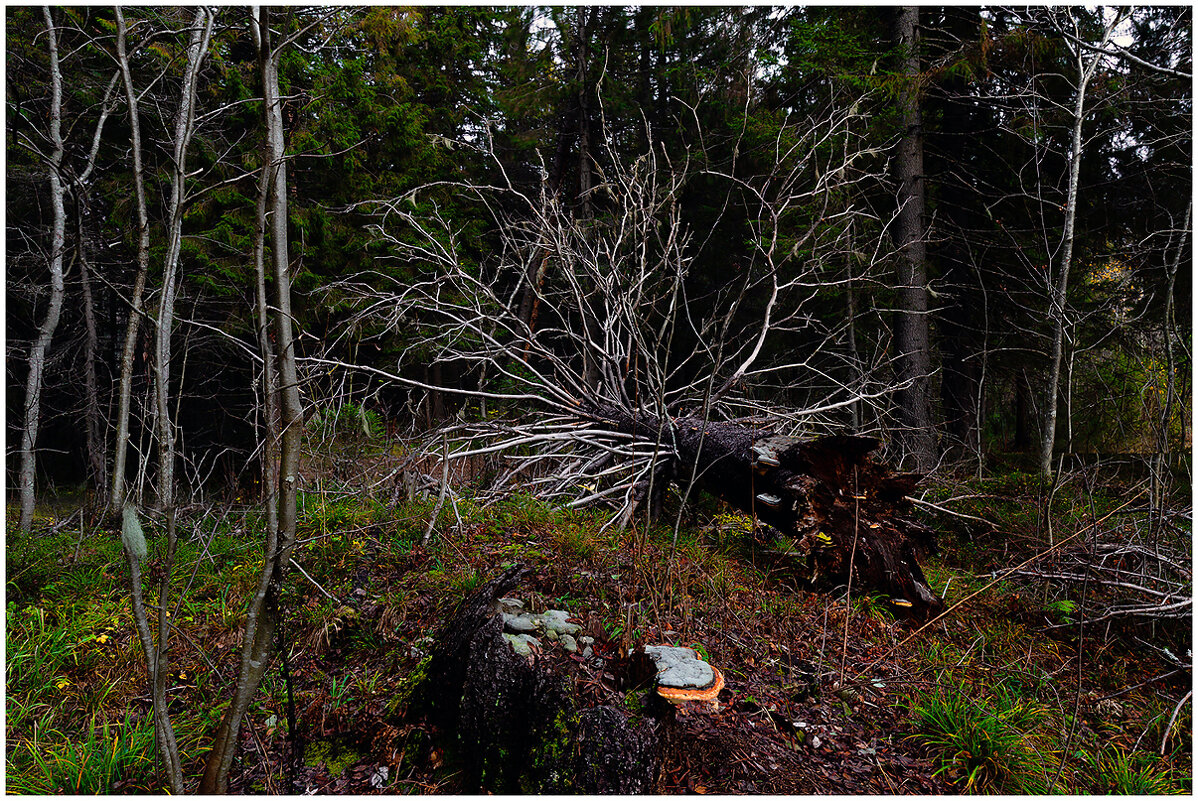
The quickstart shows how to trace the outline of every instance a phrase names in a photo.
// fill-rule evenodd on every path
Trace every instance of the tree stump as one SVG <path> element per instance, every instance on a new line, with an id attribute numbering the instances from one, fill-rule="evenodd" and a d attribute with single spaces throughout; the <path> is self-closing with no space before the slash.
<path id="1" fill-rule="evenodd" d="M 498 793 L 652 793 L 657 789 L 661 762 L 662 721 L 647 716 L 636 718 L 624 708 L 609 704 L 581 709 L 570 675 L 536 657 L 531 659 L 518 655 L 502 635 L 502 620 L 496 609 L 499 598 L 513 590 L 523 571 L 515 566 L 470 595 L 436 637 L 423 681 L 416 689 L 408 712 L 423 715 L 455 740 L 465 772 L 464 790 Z"/>

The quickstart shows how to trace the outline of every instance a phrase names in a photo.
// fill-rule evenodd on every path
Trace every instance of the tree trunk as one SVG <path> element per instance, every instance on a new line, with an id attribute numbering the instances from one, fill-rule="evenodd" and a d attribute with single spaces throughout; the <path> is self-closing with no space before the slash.
<path id="1" fill-rule="evenodd" d="M 924 223 L 925 203 L 924 190 L 923 141 L 920 101 L 919 9 L 909 6 L 898 9 L 894 37 L 902 53 L 903 89 L 900 96 L 902 134 L 895 159 L 896 175 L 899 185 L 896 236 L 899 249 L 898 278 L 900 311 L 896 320 L 896 346 L 898 351 L 901 388 L 897 396 L 904 441 L 918 471 L 926 473 L 934 469 L 936 462 L 934 431 L 932 425 L 929 384 L 931 371 Z"/>
<path id="2" fill-rule="evenodd" d="M 64 292 L 63 256 L 65 241 L 65 191 L 60 173 L 64 150 L 62 131 L 62 80 L 58 57 L 57 34 L 49 7 L 44 7 L 49 57 L 51 100 L 49 137 L 54 149 L 48 161 L 48 177 L 53 214 L 50 238 L 50 289 L 48 306 L 29 355 L 24 407 L 19 484 L 21 507 L 19 525 L 21 531 L 28 533 L 31 529 L 35 498 L 36 444 L 40 420 L 40 401 L 47 352 L 60 318 Z"/>
<path id="3" fill-rule="evenodd" d="M 104 127 L 112 108 L 113 93 L 120 75 L 119 69 L 112 77 L 107 87 L 94 133 L 89 155 L 83 169 L 73 180 L 75 188 L 75 253 L 79 263 L 83 300 L 82 308 L 85 325 L 84 383 L 85 391 L 85 438 L 92 479 L 97 496 L 106 496 L 108 483 L 105 439 L 99 397 L 99 387 L 96 372 L 99 347 L 91 282 L 90 252 L 91 242 L 88 231 L 90 189 L 89 180 L 95 166 Z"/>
<path id="4" fill-rule="evenodd" d="M 1052 324 L 1052 335 L 1045 386 L 1039 460 L 1039 470 L 1044 475 L 1051 475 L 1058 414 L 1058 398 L 1064 349 L 1065 329 L 1065 311 L 1075 235 L 1078 191 L 1083 143 L 1084 110 L 1088 83 L 1100 62 L 1100 53 L 1090 53 L 1087 64 L 1085 52 L 1079 47 L 1077 54 L 1078 82 L 1073 108 L 1071 146 L 1066 203 L 1059 264 L 1056 279 L 1051 288 L 1047 316 Z M 1121 21 L 1123 14 L 1118 12 L 1108 25 L 1098 46 L 1100 50 L 1105 47 L 1114 29 Z"/>
<path id="5" fill-rule="evenodd" d="M 576 59 L 577 144 L 578 193 L 577 197 L 578 209 L 578 218 L 586 220 L 593 216 L 590 197 L 592 188 L 592 152 L 590 92 L 588 62 L 589 38 L 590 32 L 588 25 L 595 20 L 595 10 L 590 10 L 589 15 L 587 6 L 580 6 L 575 9 L 576 19 L 575 41 Z"/>
<path id="6" fill-rule="evenodd" d="M 97 496 L 106 496 L 108 484 L 106 450 L 96 371 L 99 347 L 92 290 L 90 256 L 91 243 L 88 230 L 90 188 L 89 181 L 95 166 L 104 127 L 112 108 L 112 96 L 120 74 L 119 69 L 109 82 L 101 107 L 101 112 L 95 128 L 89 155 L 83 169 L 73 179 L 75 190 L 75 255 L 79 264 L 83 300 L 82 309 L 85 326 L 84 380 L 85 399 L 84 404 L 85 441 L 92 480 Z"/>
<path id="7" fill-rule="evenodd" d="M 446 419 L 445 393 L 439 389 L 430 391 L 430 407 L 431 423 L 430 428 Z M 431 374 L 432 384 L 436 387 L 444 387 L 443 366 L 442 362 L 435 362 L 431 367 Z"/>
<path id="8" fill-rule="evenodd" d="M 517 565 L 484 585 L 465 599 L 438 634 L 421 680 L 413 687 L 408 716 L 423 715 L 461 750 L 466 791 L 498 793 L 649 793 L 657 791 L 662 757 L 668 745 L 669 716 L 634 716 L 621 704 L 608 703 L 585 708 L 574 689 L 575 679 L 564 671 L 517 655 L 502 635 L 503 625 L 495 606 L 500 598 L 513 590 L 524 570 Z"/>
<path id="9" fill-rule="evenodd" d="M 1047 376 L 1045 386 L 1039 460 L 1040 472 L 1045 475 L 1052 473 L 1052 459 L 1057 427 L 1059 388 L 1064 349 L 1065 307 L 1075 233 L 1077 190 L 1080 173 L 1083 117 L 1085 92 L 1089 71 L 1083 69 L 1075 100 L 1073 130 L 1062 248 L 1057 277 L 1051 291 L 1047 317 L 1052 323 L 1052 335 Z"/>
<path id="10" fill-rule="evenodd" d="M 149 684 L 154 712 L 153 718 L 156 743 L 173 793 L 183 793 L 183 784 L 176 737 L 169 715 L 166 693 L 166 685 L 160 681 L 160 666 L 165 660 L 163 648 L 156 646 L 149 625 L 149 618 L 143 596 L 141 563 L 144 553 L 134 553 L 127 547 L 126 552 L 130 573 L 131 602 L 135 624 L 144 653 L 147 680 Z M 136 522 L 135 513 L 130 506 L 123 510 L 123 527 L 125 531 Z M 165 620 L 160 604 L 159 619 Z M 160 632 L 159 644 L 163 643 Z"/>
<path id="11" fill-rule="evenodd" d="M 1187 207 L 1175 255 L 1168 266 L 1168 277 L 1163 331 L 1166 356 L 1166 380 L 1165 397 L 1156 438 L 1156 453 L 1154 461 L 1151 497 L 1155 518 L 1154 525 L 1158 526 L 1164 521 L 1169 484 L 1167 477 L 1169 466 L 1169 431 L 1174 408 L 1177 401 L 1176 372 L 1176 357 L 1173 340 L 1176 326 L 1175 319 L 1175 287 L 1177 274 L 1182 257 L 1185 252 L 1191 222 L 1192 200 Z"/>
<path id="12" fill-rule="evenodd" d="M 162 509 L 169 511 L 174 505 L 174 474 L 176 451 L 174 424 L 169 405 L 172 357 L 171 340 L 174 328 L 174 310 L 180 282 L 179 265 L 182 243 L 183 216 L 186 200 L 186 159 L 194 129 L 195 107 L 200 66 L 206 53 L 212 27 L 212 18 L 208 10 L 200 8 L 195 14 L 173 137 L 173 169 L 169 205 L 167 211 L 167 240 L 163 271 L 163 283 L 156 323 L 155 354 L 155 405 L 158 439 L 158 496 Z"/>
<path id="13" fill-rule="evenodd" d="M 944 605 L 928 586 L 917 559 L 935 549 L 932 531 L 906 516 L 909 504 L 903 499 L 919 483 L 917 474 L 896 474 L 867 456 L 881 444 L 875 439 L 852 436 L 831 436 L 808 440 L 777 436 L 733 422 L 704 421 L 698 418 L 673 418 L 664 426 L 656 415 L 609 406 L 595 406 L 581 415 L 618 431 L 653 441 L 659 438 L 677 454 L 676 476 L 696 475 L 696 485 L 774 528 L 793 543 L 787 555 L 800 558 L 803 576 L 814 583 L 839 585 L 848 581 L 890 594 L 897 609 L 909 609 L 913 616 L 925 619 L 941 612 Z"/>
<path id="14" fill-rule="evenodd" d="M 83 311 L 85 326 L 85 352 L 84 375 L 85 399 L 85 430 L 88 459 L 94 487 L 98 498 L 107 496 L 108 481 L 106 451 L 100 405 L 96 365 L 98 358 L 98 338 L 91 284 L 88 245 L 84 222 L 84 188 L 80 185 L 77 209 L 76 244 L 78 256 L 83 297 Z"/>
<path id="15" fill-rule="evenodd" d="M 1032 434 L 1034 414 L 1032 399 L 1032 389 L 1025 369 L 1019 372 L 1013 379 L 1014 391 L 1014 428 L 1012 446 L 1013 450 L 1020 452 L 1027 452 L 1032 447 Z"/>
<path id="16" fill-rule="evenodd" d="M 600 9 L 580 6 L 575 8 L 576 20 L 575 36 L 577 127 L 577 151 L 578 189 L 575 214 L 582 230 L 586 231 L 594 217 L 592 194 L 594 187 L 593 163 L 594 135 L 592 129 L 592 95 L 598 88 L 591 85 L 589 64 L 590 42 L 600 15 Z M 599 360 L 589 342 L 602 346 L 596 316 L 585 298 L 580 298 L 579 313 L 585 341 L 581 351 L 583 385 L 591 389 L 597 387 L 601 379 Z"/>
<path id="17" fill-rule="evenodd" d="M 172 354 L 170 341 L 174 318 L 174 306 L 179 279 L 178 270 L 185 199 L 186 156 L 194 129 L 194 118 L 199 70 L 208 47 L 214 20 L 209 9 L 199 8 L 194 14 L 173 138 L 173 171 L 170 202 L 167 212 L 167 246 L 164 266 L 162 296 L 159 304 L 154 355 L 154 410 L 158 441 L 158 500 L 165 514 L 166 550 L 162 564 L 158 598 L 158 639 L 156 647 L 148 635 L 147 611 L 137 603 L 142 591 L 140 570 L 135 557 L 130 555 L 132 589 L 136 622 L 142 634 L 143 649 L 151 683 L 156 735 L 160 753 L 173 794 L 183 793 L 182 770 L 175 735 L 169 714 L 170 628 L 168 610 L 174 562 L 178 542 L 174 479 L 175 443 L 169 399 Z M 124 18 L 118 18 L 118 48 L 124 49 Z M 114 482 L 113 496 L 124 495 L 123 471 L 118 480 Z M 126 57 L 120 66 L 125 77 L 127 95 L 132 92 L 128 75 L 128 61 Z M 126 342 L 126 354 L 131 362 L 132 335 Z M 125 441 L 118 436 L 118 454 L 124 450 Z M 136 330 L 131 320 L 129 335 Z M 127 397 L 121 400 L 127 411 Z"/>
<path id="18" fill-rule="evenodd" d="M 297 478 L 302 418 L 291 316 L 286 163 L 284 133 L 278 71 L 282 45 L 272 44 L 268 9 L 256 8 L 250 20 L 258 43 L 264 102 L 266 149 L 262 194 L 259 203 L 259 228 L 265 233 L 267 215 L 269 220 L 273 280 L 277 291 L 274 318 L 277 354 L 271 352 L 268 337 L 260 335 L 265 370 L 273 360 L 278 368 L 277 388 L 267 385 L 266 393 L 278 392 L 277 425 L 269 402 L 267 414 L 267 438 L 278 437 L 277 485 L 268 491 L 267 503 L 277 501 L 274 530 L 268 531 L 265 560 L 257 591 L 248 610 L 238 679 L 233 698 L 217 732 L 199 788 L 205 794 L 227 792 L 229 770 L 236 751 L 240 724 L 272 660 L 276 632 L 281 624 L 279 596 L 295 542 Z M 259 259 L 259 325 L 266 323 L 264 265 Z M 267 191 L 269 195 L 269 216 L 266 210 Z"/>
<path id="19" fill-rule="evenodd" d="M 850 261 L 848 280 L 845 285 L 846 303 L 846 316 L 847 338 L 850 362 L 852 366 L 852 377 L 858 386 L 864 386 L 865 376 L 857 340 L 856 322 L 857 312 L 857 304 L 855 282 L 852 265 Z M 850 415 L 850 424 L 853 430 L 858 431 L 862 429 L 861 400 L 855 400 L 849 405 Z"/>
<path id="20" fill-rule="evenodd" d="M 528 329 L 528 340 L 525 345 L 522 359 L 526 361 L 535 331 L 539 309 L 541 292 L 551 264 L 551 251 L 545 247 L 527 266 L 525 273 L 518 318 Z M 565 172 L 568 154 L 571 124 L 567 115 L 563 112 L 559 117 L 559 127 L 552 172 L 545 190 L 553 199 L 558 197 Z"/>
<path id="21" fill-rule="evenodd" d="M 940 390 L 943 442 L 959 450 L 961 457 L 979 454 L 983 363 L 986 358 L 978 339 L 986 340 L 988 333 L 981 323 L 985 316 L 985 290 L 977 291 L 982 280 L 970 232 L 984 227 L 976 208 L 977 192 L 965 176 L 957 176 L 956 166 L 969 163 L 979 137 L 984 136 L 980 110 L 976 107 L 970 81 L 965 75 L 949 74 L 939 78 L 940 91 L 925 98 L 922 110 L 939 121 L 930 137 L 936 142 L 924 154 L 935 162 L 924 165 L 930 174 L 940 176 L 938 181 L 931 179 L 937 209 L 935 226 L 941 229 L 930 231 L 932 258 L 939 266 L 939 277 L 946 290 L 936 304 L 941 308 L 936 316 L 940 364 Z M 938 33 L 956 46 L 981 40 L 983 19 L 981 7 L 946 9 Z M 942 54 L 954 57 L 958 51 L 948 51 Z"/>
<path id="22" fill-rule="evenodd" d="M 110 508 L 115 514 L 124 506 L 126 495 L 126 461 L 129 433 L 132 375 L 136 344 L 143 308 L 143 298 L 149 263 L 149 226 L 145 188 L 138 97 L 133 84 L 127 51 L 127 28 L 122 10 L 116 6 L 118 67 L 121 73 L 129 115 L 134 184 L 138 225 L 137 272 L 130 301 L 130 308 L 120 360 L 115 443 L 110 489 Z"/>

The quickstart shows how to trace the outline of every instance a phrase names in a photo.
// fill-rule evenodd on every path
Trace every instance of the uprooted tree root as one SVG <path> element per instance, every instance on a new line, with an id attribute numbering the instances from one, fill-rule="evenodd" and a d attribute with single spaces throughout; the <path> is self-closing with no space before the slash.
<path id="1" fill-rule="evenodd" d="M 697 485 L 776 529 L 793 544 L 787 555 L 794 558 L 803 572 L 833 585 L 851 581 L 857 586 L 889 594 L 897 608 L 918 619 L 929 619 L 943 611 L 943 602 L 929 587 L 918 560 L 936 549 L 932 530 L 911 518 L 907 497 L 921 478 L 916 474 L 898 474 L 870 456 L 882 443 L 869 437 L 841 435 L 804 439 L 774 435 L 771 430 L 751 427 L 734 421 L 722 422 L 689 417 L 665 419 L 612 406 L 597 406 L 588 413 L 592 419 L 625 433 L 648 439 L 661 439 L 676 455 L 672 471 L 677 480 L 688 480 L 692 471 Z"/>

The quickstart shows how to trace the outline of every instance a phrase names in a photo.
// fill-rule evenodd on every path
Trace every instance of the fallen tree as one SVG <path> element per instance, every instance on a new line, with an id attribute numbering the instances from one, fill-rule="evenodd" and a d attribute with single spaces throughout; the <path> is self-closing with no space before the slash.
<path id="1" fill-rule="evenodd" d="M 813 580 L 821 575 L 835 584 L 849 582 L 889 593 L 894 605 L 924 619 L 943 610 L 943 602 L 928 587 L 917 559 L 935 549 L 932 530 L 908 517 L 905 496 L 913 490 L 920 476 L 895 473 L 869 456 L 882 444 L 875 438 L 834 434 L 807 440 L 774 434 L 769 427 L 752 427 L 733 421 L 706 421 L 697 417 L 661 418 L 612 406 L 595 406 L 583 414 L 618 431 L 650 441 L 657 439 L 669 443 L 675 456 L 666 472 L 683 477 L 692 472 L 696 485 L 772 527 L 792 542 L 792 555 L 802 559 Z"/>
<path id="2" fill-rule="evenodd" d="M 341 349 L 365 331 L 410 337 L 410 358 L 393 367 L 357 366 L 319 357 L 307 360 L 321 371 L 343 366 L 429 393 L 455 393 L 464 405 L 460 422 L 436 430 L 419 458 L 441 461 L 502 454 L 506 464 L 488 488 L 497 493 L 518 490 L 577 506 L 606 505 L 616 526 L 654 515 L 655 499 L 670 481 L 688 498 L 693 488 L 704 488 L 778 531 L 807 578 L 887 593 L 899 608 L 924 618 L 942 608 L 920 571 L 917 557 L 934 547 L 929 529 L 910 520 L 905 499 L 918 477 L 895 474 L 871 456 L 889 429 L 891 395 L 900 387 L 882 338 L 869 347 L 854 331 L 861 314 L 850 299 L 843 312 L 828 310 L 828 291 L 847 294 L 881 280 L 889 247 L 885 222 L 851 201 L 861 183 L 877 179 L 853 166 L 870 162 L 865 151 L 825 147 L 853 142 L 861 112 L 851 103 L 822 119 L 796 120 L 777 141 L 776 170 L 753 183 L 736 177 L 735 169 L 697 171 L 655 144 L 634 159 L 614 150 L 605 157 L 603 190 L 587 201 L 591 216 L 580 217 L 546 180 L 532 186 L 511 180 L 488 143 L 462 143 L 494 161 L 500 186 L 429 187 L 376 205 L 378 237 L 395 263 L 325 289 L 357 310 L 346 322 Z M 687 227 L 682 209 L 688 183 L 695 175 L 728 193 L 723 205 L 750 220 L 744 241 L 715 243 Z M 491 212 L 499 244 L 480 261 L 447 216 L 421 197 L 440 197 L 447 189 Z M 716 247 L 727 248 L 728 280 L 714 287 L 690 267 Z M 430 361 L 458 379 L 433 383 L 425 367 Z M 835 434 L 848 428 L 865 436 Z"/>

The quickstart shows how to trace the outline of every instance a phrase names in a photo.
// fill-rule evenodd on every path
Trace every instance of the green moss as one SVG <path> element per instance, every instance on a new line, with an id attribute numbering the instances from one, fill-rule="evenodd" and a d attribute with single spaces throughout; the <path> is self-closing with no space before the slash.
<path id="1" fill-rule="evenodd" d="M 392 716 L 397 715 L 409 706 L 415 697 L 420 693 L 421 689 L 428 677 L 428 671 L 432 656 L 425 658 L 403 679 L 387 704 L 387 715 Z"/>
<path id="2" fill-rule="evenodd" d="M 304 765 L 311 767 L 318 767 L 323 765 L 330 775 L 335 778 L 341 776 L 348 767 L 358 761 L 361 757 L 360 753 L 342 744 L 332 740 L 311 741 L 304 750 Z"/>
<path id="3" fill-rule="evenodd" d="M 645 693 L 633 690 L 626 693 L 624 699 L 624 706 L 634 717 L 638 717 L 643 714 L 645 707 Z"/>
<path id="4" fill-rule="evenodd" d="M 416 763 L 422 752 L 429 743 L 429 739 L 427 734 L 423 729 L 415 728 L 408 735 L 405 740 L 401 760 L 401 764 L 406 765 L 412 765 Z"/>
<path id="5" fill-rule="evenodd" d="M 574 750 L 579 721 L 579 715 L 572 705 L 562 705 L 550 719 L 534 730 L 531 739 L 534 745 L 529 756 L 528 769 L 521 773 L 519 780 L 521 790 L 526 793 L 562 793 L 573 791 L 573 766 Z"/>

